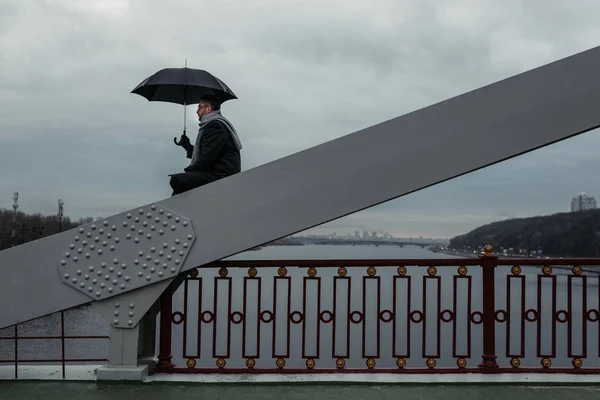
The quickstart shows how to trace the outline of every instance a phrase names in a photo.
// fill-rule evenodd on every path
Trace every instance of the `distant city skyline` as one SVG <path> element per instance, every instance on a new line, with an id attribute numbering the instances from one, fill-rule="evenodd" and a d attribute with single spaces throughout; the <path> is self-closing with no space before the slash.
<path id="1" fill-rule="evenodd" d="M 402 233 L 396 233 L 399 231 L 391 231 L 395 233 L 390 233 L 379 228 L 361 226 L 356 228 L 363 231 L 372 232 L 376 232 L 390 235 L 394 238 L 412 238 L 416 237 L 446 240 L 462 234 L 465 234 L 483 225 L 503 220 L 519 218 L 525 218 L 550 215 L 558 213 L 572 212 L 597 208 L 595 197 L 590 195 L 586 192 L 580 192 L 576 197 L 571 197 L 570 208 L 558 209 L 545 213 L 522 215 L 508 215 L 496 218 L 497 219 L 482 222 L 480 225 L 474 226 L 470 230 L 446 236 L 434 235 L 413 234 L 402 231 Z M 351 227 L 341 228 L 335 228 L 338 222 L 335 221 L 306 230 L 297 235 L 330 235 L 334 234 L 346 236 L 351 234 Z M 345 224 L 342 222 L 341 225 Z"/>

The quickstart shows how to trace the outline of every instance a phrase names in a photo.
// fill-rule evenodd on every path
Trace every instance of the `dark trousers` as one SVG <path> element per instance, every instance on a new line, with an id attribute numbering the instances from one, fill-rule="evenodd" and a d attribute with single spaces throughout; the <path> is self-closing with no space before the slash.
<path id="1" fill-rule="evenodd" d="M 219 179 L 220 177 L 208 173 L 202 172 L 186 172 L 171 175 L 170 185 L 173 190 L 172 196 L 197 188 Z"/>

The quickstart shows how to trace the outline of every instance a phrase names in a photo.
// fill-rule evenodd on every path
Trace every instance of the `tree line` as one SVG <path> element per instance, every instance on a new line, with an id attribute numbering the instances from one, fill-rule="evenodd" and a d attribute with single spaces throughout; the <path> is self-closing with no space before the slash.
<path id="1" fill-rule="evenodd" d="M 73 221 L 67 216 L 63 216 L 61 224 L 58 215 L 45 216 L 39 213 L 29 214 L 19 211 L 17 213 L 17 222 L 15 232 L 15 245 L 21 244 L 55 234 L 61 231 L 72 229 L 82 224 L 92 221 L 92 218 L 81 218 L 77 221 Z M 13 244 L 12 232 L 13 226 L 13 217 L 14 211 L 8 209 L 0 208 L 0 250 L 8 248 Z"/>
<path id="2" fill-rule="evenodd" d="M 597 257 L 600 253 L 600 210 L 588 210 L 579 212 L 558 213 L 553 215 L 511 219 L 487 224 L 450 240 L 450 247 L 455 249 L 476 248 L 480 249 L 489 244 L 493 246 L 496 251 L 503 249 L 512 249 L 512 253 L 521 252 L 529 254 L 540 251 L 543 256 L 566 257 Z"/>
<path id="3" fill-rule="evenodd" d="M 92 217 L 80 218 L 77 220 L 72 220 L 67 216 L 63 216 L 61 224 L 58 215 L 52 215 L 46 216 L 39 213 L 28 214 L 20 211 L 17 211 L 17 222 L 15 232 L 15 246 L 32 241 L 64 231 L 69 230 L 93 221 Z M 11 247 L 13 243 L 12 232 L 14 211 L 9 209 L 0 208 L 0 251 Z M 299 244 L 292 238 L 283 238 L 269 243 L 267 245 L 290 245 Z"/>

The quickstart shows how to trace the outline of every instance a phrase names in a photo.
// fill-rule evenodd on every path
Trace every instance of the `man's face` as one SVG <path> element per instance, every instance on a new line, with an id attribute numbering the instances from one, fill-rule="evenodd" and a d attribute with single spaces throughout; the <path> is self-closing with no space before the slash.
<path id="1" fill-rule="evenodd" d="M 197 111 L 198 118 L 201 119 L 203 115 L 205 115 L 212 111 L 210 105 L 202 101 L 201 101 L 198 106 Z"/>

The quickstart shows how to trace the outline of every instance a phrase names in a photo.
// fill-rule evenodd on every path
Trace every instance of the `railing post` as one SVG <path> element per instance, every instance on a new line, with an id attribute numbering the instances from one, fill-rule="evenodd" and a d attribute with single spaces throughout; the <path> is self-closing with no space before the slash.
<path id="1" fill-rule="evenodd" d="M 156 368 L 159 372 L 169 372 L 174 366 L 172 359 L 172 307 L 173 285 L 169 285 L 160 298 L 161 311 L 160 318 L 160 343 L 158 361 Z"/>
<path id="2" fill-rule="evenodd" d="M 495 271 L 498 257 L 493 255 L 493 249 L 491 245 L 484 246 L 484 254 L 481 258 L 482 278 L 482 289 L 483 349 L 482 360 L 479 366 L 482 373 L 488 373 L 497 372 L 499 367 L 496 361 L 495 336 Z"/>

